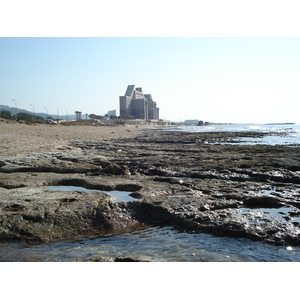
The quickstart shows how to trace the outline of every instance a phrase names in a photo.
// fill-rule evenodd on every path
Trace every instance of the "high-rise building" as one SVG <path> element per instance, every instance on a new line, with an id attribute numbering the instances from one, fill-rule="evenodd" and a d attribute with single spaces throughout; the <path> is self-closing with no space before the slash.
<path id="1" fill-rule="evenodd" d="M 159 120 L 159 109 L 156 105 L 156 102 L 154 102 L 150 94 L 143 94 L 142 88 L 134 88 L 134 85 L 128 85 L 127 89 L 124 96 L 119 96 L 120 108 L 120 117 L 125 118 L 132 117 L 136 119 L 152 120 Z"/>

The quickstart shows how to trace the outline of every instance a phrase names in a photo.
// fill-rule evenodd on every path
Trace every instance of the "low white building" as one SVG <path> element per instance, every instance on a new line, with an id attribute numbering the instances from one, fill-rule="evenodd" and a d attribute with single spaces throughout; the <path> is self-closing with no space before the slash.
<path id="1" fill-rule="evenodd" d="M 193 124 L 197 125 L 198 124 L 198 120 L 194 119 L 195 120 L 185 120 L 184 123 L 187 124 Z"/>

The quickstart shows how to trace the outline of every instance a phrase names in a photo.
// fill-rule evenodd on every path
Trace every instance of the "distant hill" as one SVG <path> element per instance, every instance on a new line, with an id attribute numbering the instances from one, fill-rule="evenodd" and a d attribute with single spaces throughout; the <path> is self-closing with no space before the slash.
<path id="1" fill-rule="evenodd" d="M 10 107 L 6 105 L 1 105 L 0 103 L 0 111 L 2 110 L 6 110 L 11 112 L 12 114 L 21 113 L 25 113 L 32 114 L 32 111 L 30 111 L 13 107 Z M 49 117 L 48 116 L 53 118 L 57 118 L 57 114 L 51 114 L 47 115 L 46 113 L 34 113 L 34 115 L 39 116 L 43 118 Z M 71 114 L 69 115 L 59 115 L 59 118 L 62 119 L 76 120 L 76 116 L 75 114 Z M 82 119 L 84 117 L 86 117 L 82 115 Z"/>
<path id="2" fill-rule="evenodd" d="M 7 106 L 8 105 L 0 105 L 0 112 L 1 110 L 5 110 L 9 111 L 13 114 L 15 114 L 16 112 L 16 108 Z M 28 111 L 23 109 L 18 109 L 17 107 L 17 113 L 20 113 L 20 112 L 25 113 L 33 113 Z"/>

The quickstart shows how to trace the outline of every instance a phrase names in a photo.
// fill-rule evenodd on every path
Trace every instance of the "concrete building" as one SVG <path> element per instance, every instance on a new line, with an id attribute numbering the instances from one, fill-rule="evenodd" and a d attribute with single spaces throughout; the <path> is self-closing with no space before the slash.
<path id="1" fill-rule="evenodd" d="M 119 96 L 120 108 L 120 117 L 125 119 L 126 118 L 132 118 L 146 120 L 159 120 L 159 109 L 156 104 L 153 100 L 151 94 L 144 94 L 141 88 L 137 88 L 133 85 L 128 85 L 127 89 L 124 96 Z"/>
<path id="2" fill-rule="evenodd" d="M 107 115 L 110 117 L 111 116 L 116 116 L 116 110 L 110 110 L 112 111 L 108 111 Z"/>
<path id="3" fill-rule="evenodd" d="M 197 125 L 198 124 L 198 120 L 194 119 L 190 120 L 185 120 L 184 123 L 187 124 L 193 124 Z"/>

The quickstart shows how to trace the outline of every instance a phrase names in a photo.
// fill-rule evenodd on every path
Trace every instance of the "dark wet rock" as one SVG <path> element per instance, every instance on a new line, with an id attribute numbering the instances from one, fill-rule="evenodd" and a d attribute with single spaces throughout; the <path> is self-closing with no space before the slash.
<path id="1" fill-rule="evenodd" d="M 186 175 L 180 172 L 176 172 L 176 171 L 165 168 L 160 167 L 156 168 L 157 167 L 151 167 L 145 172 L 144 173 L 145 175 L 156 176 L 161 176 L 178 177 L 184 176 Z"/>
<path id="2" fill-rule="evenodd" d="M 139 256 L 141 255 L 135 256 L 137 255 L 128 255 L 126 256 L 119 256 L 115 258 L 110 257 L 94 256 L 91 257 L 87 259 L 82 260 L 78 260 L 76 261 L 89 262 L 164 262 L 164 260 L 151 257 L 143 255 Z"/>
<path id="3" fill-rule="evenodd" d="M 125 166 L 114 164 L 112 164 L 106 167 L 107 168 L 102 169 L 101 173 L 109 174 L 114 175 L 131 175 L 131 174 L 128 168 Z"/>
<path id="4" fill-rule="evenodd" d="M 152 257 L 146 256 L 120 256 L 115 258 L 114 262 L 162 262 L 164 261 L 160 259 L 156 259 Z"/>
<path id="5" fill-rule="evenodd" d="M 269 208 L 267 207 L 277 208 L 281 207 L 284 205 L 281 201 L 280 198 L 278 198 L 267 196 L 257 196 L 255 197 L 250 197 L 243 200 L 243 204 L 248 207 L 262 207 Z"/>
<path id="6" fill-rule="evenodd" d="M 93 256 L 87 259 L 81 260 L 77 260 L 77 262 L 113 262 L 114 260 L 113 258 L 107 257 L 95 256 Z"/>
<path id="7" fill-rule="evenodd" d="M 290 214 L 288 215 L 293 216 L 300 216 L 300 210 L 298 209 L 294 209 L 288 213 Z"/>
<path id="8" fill-rule="evenodd" d="M 71 192 L 51 191 L 46 189 L 28 188 L 17 188 L 19 189 L 7 190 L 2 191 L 0 195 L 0 237 L 2 240 L 11 239 L 24 239 L 28 242 L 42 242 L 71 237 L 81 233 L 96 230 L 114 230 L 138 224 L 137 221 L 122 213 L 109 195 L 99 192 Z"/>
<path id="9" fill-rule="evenodd" d="M 264 214 L 251 212 L 240 212 L 237 203 L 223 203 L 217 207 L 211 203 L 197 205 L 195 201 L 192 205 L 188 205 L 186 201 L 182 200 L 182 203 L 159 203 L 147 204 L 145 203 L 138 208 L 136 206 L 134 217 L 142 222 L 154 225 L 171 225 L 179 229 L 190 232 L 204 232 L 220 236 L 240 237 L 247 238 L 254 240 L 260 240 L 279 245 L 300 245 L 300 231 L 292 224 L 285 224 L 275 219 L 271 219 Z M 233 210 L 231 207 L 237 207 Z"/>

